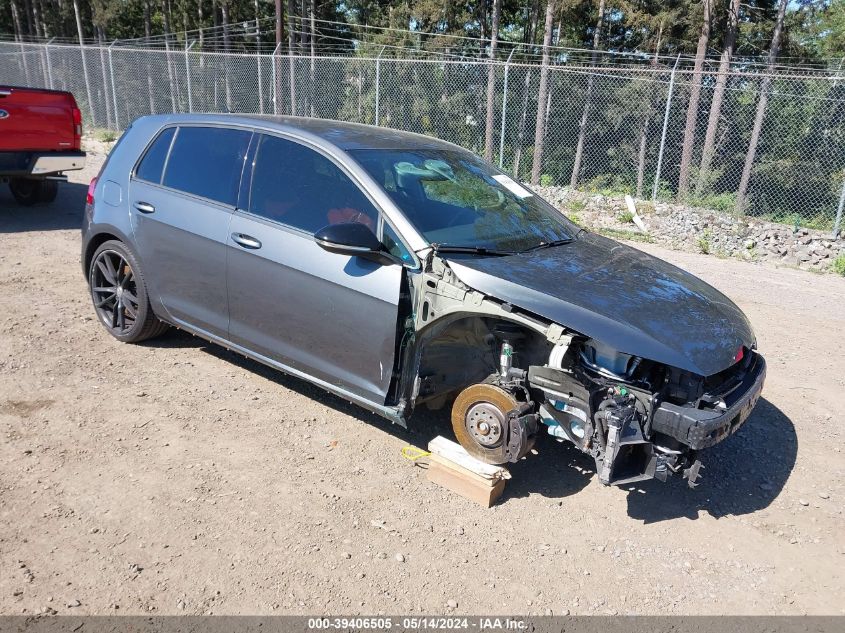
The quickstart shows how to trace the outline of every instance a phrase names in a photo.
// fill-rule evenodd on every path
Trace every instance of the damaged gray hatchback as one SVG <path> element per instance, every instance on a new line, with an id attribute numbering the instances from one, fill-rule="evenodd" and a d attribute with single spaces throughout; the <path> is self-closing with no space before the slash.
<path id="1" fill-rule="evenodd" d="M 460 147 L 428 137 L 368 126 L 313 119 L 219 115 L 164 115 L 140 118 L 126 131 L 89 189 L 83 230 L 82 260 L 95 310 L 105 328 L 120 341 L 137 342 L 159 334 L 171 324 L 324 388 L 405 426 L 419 404 L 435 409 L 450 405 L 454 435 L 469 453 L 493 465 L 514 462 L 526 455 L 541 432 L 574 445 L 594 459 L 601 483 L 620 484 L 678 474 L 694 486 L 699 476 L 698 452 L 726 439 L 744 423 L 762 390 L 766 369 L 747 318 L 729 299 L 699 279 L 667 263 L 578 227 L 524 186 Z"/>

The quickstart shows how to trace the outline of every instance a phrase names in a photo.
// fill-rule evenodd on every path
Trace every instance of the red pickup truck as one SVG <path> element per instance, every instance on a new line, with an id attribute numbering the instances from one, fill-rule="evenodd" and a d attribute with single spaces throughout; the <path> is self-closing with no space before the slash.
<path id="1" fill-rule="evenodd" d="M 8 182 L 13 196 L 20 204 L 27 205 L 52 202 L 56 198 L 58 182 L 66 179 L 64 172 L 84 168 L 86 154 L 81 151 L 82 120 L 80 111 L 72 94 L 68 92 L 0 85 L 0 182 Z"/>

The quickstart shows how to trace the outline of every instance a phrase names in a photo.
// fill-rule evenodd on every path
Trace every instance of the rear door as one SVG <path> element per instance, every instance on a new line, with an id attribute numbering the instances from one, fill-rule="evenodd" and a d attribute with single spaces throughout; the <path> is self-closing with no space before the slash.
<path id="1" fill-rule="evenodd" d="M 327 253 L 314 242 L 313 233 L 331 223 L 357 221 L 379 232 L 380 214 L 369 198 L 337 164 L 316 150 L 284 137 L 262 135 L 257 145 L 250 194 L 243 199 L 230 224 L 228 268 L 230 340 L 257 353 L 379 404 L 384 403 L 391 379 L 396 341 L 398 307 L 402 268 L 398 265 L 380 265 L 358 258 Z"/>
<path id="2" fill-rule="evenodd" d="M 226 245 L 244 163 L 252 132 L 245 129 L 208 126 L 178 126 L 164 129 L 147 151 L 137 167 L 130 184 L 129 201 L 135 239 L 150 285 L 171 319 L 178 324 L 185 324 L 222 338 L 227 337 L 228 323 L 226 280 Z"/>
<path id="3" fill-rule="evenodd" d="M 0 151 L 64 151 L 75 149 L 73 110 L 75 103 L 70 93 L 44 90 L 0 86 Z"/>

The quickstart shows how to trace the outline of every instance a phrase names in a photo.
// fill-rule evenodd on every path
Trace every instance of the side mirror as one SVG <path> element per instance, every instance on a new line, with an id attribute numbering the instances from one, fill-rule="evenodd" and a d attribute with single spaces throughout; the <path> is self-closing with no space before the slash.
<path id="1" fill-rule="evenodd" d="M 359 223 L 340 223 L 326 226 L 314 234 L 315 240 L 319 246 L 330 252 L 343 255 L 356 256 L 382 264 L 394 263 L 394 260 L 379 241 L 376 235 L 366 225 Z"/>

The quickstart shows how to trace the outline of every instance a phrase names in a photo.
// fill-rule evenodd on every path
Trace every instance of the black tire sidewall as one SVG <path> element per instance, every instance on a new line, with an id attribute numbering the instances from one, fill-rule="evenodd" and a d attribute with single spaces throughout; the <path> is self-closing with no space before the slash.
<path id="1" fill-rule="evenodd" d="M 38 202 L 45 204 L 52 203 L 56 199 L 58 191 L 58 182 L 54 180 L 45 180 L 41 182 L 41 186 L 38 195 Z"/>
<path id="2" fill-rule="evenodd" d="M 116 339 L 122 342 L 133 343 L 147 338 L 145 330 L 145 325 L 152 310 L 150 304 L 145 280 L 137 259 L 124 243 L 116 240 L 109 240 L 100 245 L 91 258 L 88 269 L 88 280 L 89 294 L 98 320 L 104 328 Z M 117 333 L 103 321 L 96 307 L 92 289 L 94 267 L 97 259 L 102 253 L 108 251 L 115 252 L 125 258 L 133 272 L 138 303 L 138 312 L 132 327 L 125 333 Z"/>
<path id="3" fill-rule="evenodd" d="M 23 178 L 12 178 L 9 183 L 10 190 L 16 202 L 24 206 L 32 206 L 41 201 L 41 196 L 43 188 L 43 183 L 46 181 Z"/>

